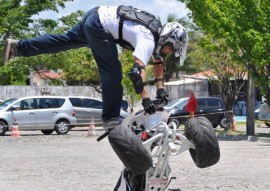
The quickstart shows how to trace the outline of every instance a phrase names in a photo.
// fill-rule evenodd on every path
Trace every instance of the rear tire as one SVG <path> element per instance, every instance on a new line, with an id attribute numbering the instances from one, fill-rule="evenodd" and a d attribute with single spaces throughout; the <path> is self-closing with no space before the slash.
<path id="1" fill-rule="evenodd" d="M 45 135 L 49 135 L 53 133 L 55 131 L 53 130 L 41 130 L 41 132 Z"/>
<path id="2" fill-rule="evenodd" d="M 230 120 L 229 118 L 225 117 L 223 117 L 219 122 L 220 127 L 226 129 L 228 129 L 229 128 Z"/>
<path id="3" fill-rule="evenodd" d="M 189 151 L 193 160 L 197 167 L 201 168 L 205 168 L 211 166 L 215 164 L 219 161 L 220 157 L 220 153 L 219 144 L 214 130 L 211 123 L 207 118 L 203 117 L 196 117 L 198 118 L 190 119 L 188 120 L 185 125 L 185 131 L 186 137 L 194 143 L 195 147 L 195 149 L 189 149 Z"/>
<path id="4" fill-rule="evenodd" d="M 108 138 L 109 141 L 116 154 L 117 154 L 120 159 L 124 164 L 128 170 L 132 172 L 134 175 L 138 175 L 143 173 L 147 171 L 152 165 L 152 159 L 150 155 L 142 143 L 139 137 L 135 135 L 135 134 L 132 130 L 121 125 L 118 125 L 109 131 Z"/>
<path id="5" fill-rule="evenodd" d="M 268 122 L 264 122 L 267 127 L 270 127 L 270 123 Z"/>
<path id="6" fill-rule="evenodd" d="M 63 119 L 61 119 L 56 122 L 54 130 L 55 130 L 57 134 L 62 135 L 67 134 L 69 132 L 70 128 L 70 124 L 67 120 Z"/>

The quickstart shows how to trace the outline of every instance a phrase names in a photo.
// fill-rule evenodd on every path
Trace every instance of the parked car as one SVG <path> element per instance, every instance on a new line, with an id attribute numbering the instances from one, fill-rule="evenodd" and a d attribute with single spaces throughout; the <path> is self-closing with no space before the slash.
<path id="1" fill-rule="evenodd" d="M 270 110 L 269 106 L 266 105 L 268 104 L 261 102 L 260 101 L 260 105 L 256 108 L 255 109 L 254 116 L 255 120 L 258 120 L 264 122 L 267 127 L 270 127 L 270 120 L 269 116 L 270 114 Z M 266 116 L 265 114 L 260 116 L 261 110 L 260 106 L 262 105 L 263 103 L 265 107 L 268 107 L 268 113 Z M 263 113 L 265 113 L 264 111 Z M 267 111 L 267 108 L 266 109 Z"/>
<path id="2" fill-rule="evenodd" d="M 197 111 L 195 115 L 195 117 L 199 116 L 203 116 L 207 118 L 213 125 L 214 129 L 215 128 L 219 125 L 223 128 L 227 128 L 228 124 L 228 121 L 225 115 L 226 112 L 231 112 L 232 114 L 232 111 L 226 111 L 223 100 L 221 98 L 215 97 L 199 97 L 197 98 L 198 102 L 198 106 Z M 188 119 L 189 115 L 190 114 L 186 112 L 186 106 L 188 102 L 189 98 L 183 98 L 175 100 L 167 105 L 167 106 L 163 108 L 168 111 L 170 115 L 169 121 L 175 121 L 179 128 L 180 124 L 184 124 Z"/>
<path id="3" fill-rule="evenodd" d="M 64 97 L 52 96 L 33 96 L 31 97 L 27 97 L 10 99 L 0 104 L 0 135 L 5 135 L 6 131 L 12 130 L 13 123 L 16 121 L 18 125 L 20 130 L 41 130 L 42 133 L 48 135 L 55 131 L 60 135 L 68 133 L 69 131 L 76 123 L 75 111 L 73 107 L 68 98 Z"/>
<path id="4" fill-rule="evenodd" d="M 102 124 L 102 114 L 103 104 L 101 100 L 89 97 L 77 96 L 68 96 L 68 98 L 73 106 L 76 112 L 77 125 L 75 126 L 85 126 L 90 124 L 91 120 L 92 116 L 93 117 L 95 124 Z M 124 118 L 129 114 L 121 108 L 120 115 L 123 119 Z"/>

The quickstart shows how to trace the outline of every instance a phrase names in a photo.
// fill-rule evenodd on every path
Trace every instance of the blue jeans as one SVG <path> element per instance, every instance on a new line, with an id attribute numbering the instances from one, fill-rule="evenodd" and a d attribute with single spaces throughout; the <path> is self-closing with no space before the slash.
<path id="1" fill-rule="evenodd" d="M 115 41 L 112 35 L 104 30 L 100 22 L 96 7 L 86 13 L 81 22 L 64 34 L 48 34 L 30 39 L 20 40 L 19 43 L 17 56 L 24 56 L 28 57 L 48 53 L 55 53 L 66 50 L 88 46 L 92 52 L 97 64 L 100 76 L 102 89 L 103 111 L 102 117 L 104 121 L 106 121 L 112 118 L 116 118 L 120 116 L 120 111 L 123 91 L 121 83 L 122 77 L 122 69 L 121 64 L 118 58 L 118 53 Z"/>

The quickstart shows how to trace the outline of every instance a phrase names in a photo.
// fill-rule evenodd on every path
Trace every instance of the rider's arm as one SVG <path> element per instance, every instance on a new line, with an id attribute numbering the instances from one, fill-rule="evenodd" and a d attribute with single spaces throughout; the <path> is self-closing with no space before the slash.
<path id="1" fill-rule="evenodd" d="M 142 99 L 149 97 L 146 87 L 145 85 L 143 88 L 143 90 L 140 94 Z M 134 57 L 134 63 L 136 63 L 143 67 L 145 67 L 144 63 L 140 60 L 138 58 Z M 140 73 L 143 82 L 146 82 L 146 74 L 145 69 L 142 69 L 141 71 L 141 75 Z"/>
<path id="2" fill-rule="evenodd" d="M 157 64 L 153 65 L 153 73 L 156 81 L 156 85 L 157 89 L 164 88 L 164 82 L 163 84 L 164 78 L 164 71 L 163 66 L 160 62 L 160 64 Z"/>

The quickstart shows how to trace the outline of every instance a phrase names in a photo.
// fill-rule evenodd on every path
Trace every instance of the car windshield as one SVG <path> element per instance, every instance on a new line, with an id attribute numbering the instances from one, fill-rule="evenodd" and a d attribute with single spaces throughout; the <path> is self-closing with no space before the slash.
<path id="1" fill-rule="evenodd" d="M 2 103 L 0 103 L 0 110 L 1 110 L 11 104 L 15 101 L 18 100 L 14 98 L 12 99 L 7 100 Z"/>
<path id="2" fill-rule="evenodd" d="M 187 102 L 188 99 L 184 98 L 180 98 L 182 99 L 178 99 L 171 102 L 166 105 L 166 107 L 174 107 L 181 108 L 185 106 Z"/>

